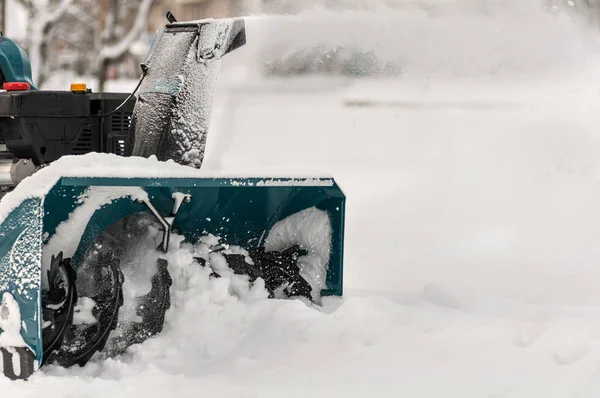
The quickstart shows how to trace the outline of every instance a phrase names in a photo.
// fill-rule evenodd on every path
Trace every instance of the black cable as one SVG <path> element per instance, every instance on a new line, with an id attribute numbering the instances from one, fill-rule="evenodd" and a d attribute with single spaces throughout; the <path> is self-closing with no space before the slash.
<path id="1" fill-rule="evenodd" d="M 146 70 L 145 68 L 140 79 L 137 85 L 132 93 L 114 110 L 106 114 L 92 115 L 92 117 L 103 118 L 110 116 L 116 113 L 133 97 L 140 87 L 146 75 Z"/>

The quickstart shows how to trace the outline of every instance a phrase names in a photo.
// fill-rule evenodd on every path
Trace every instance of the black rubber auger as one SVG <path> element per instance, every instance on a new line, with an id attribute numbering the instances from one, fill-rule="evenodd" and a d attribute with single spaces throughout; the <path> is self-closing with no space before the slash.
<path id="1" fill-rule="evenodd" d="M 83 255 L 75 274 L 70 265 L 70 259 L 62 259 L 62 252 L 53 260 L 48 275 L 50 288 L 43 298 L 44 319 L 55 323 L 54 333 L 44 334 L 44 348 L 48 355 L 45 361 L 67 367 L 78 365 L 83 366 L 97 353 L 100 360 L 124 354 L 130 346 L 141 343 L 162 332 L 166 313 L 171 306 L 170 291 L 173 282 L 168 270 L 168 261 L 163 258 L 162 243 L 156 247 L 156 239 L 160 238 L 149 233 L 149 228 L 160 231 L 160 223 L 152 212 L 142 212 L 125 218 L 117 222 L 101 233 Z M 300 274 L 298 259 L 309 253 L 297 244 L 282 251 L 266 252 L 263 247 L 249 250 L 251 261 L 243 254 L 223 254 L 231 270 L 237 275 L 248 275 L 252 283 L 258 278 L 263 279 L 270 298 L 277 296 L 302 297 L 312 301 L 312 287 Z M 88 298 L 93 300 L 92 314 L 96 322 L 86 321 L 74 322 L 74 306 L 78 293 L 80 298 Z M 150 282 L 152 286 L 146 295 L 134 297 L 124 294 L 125 274 L 133 278 L 140 277 L 143 284 Z M 128 320 L 128 312 L 119 317 L 124 305 L 136 315 Z M 196 261 L 203 266 L 207 265 L 203 258 L 197 257 Z M 133 298 L 132 303 L 125 303 L 124 296 Z M 213 270 L 211 277 L 220 277 L 219 273 Z M 150 281 L 144 279 L 144 275 L 152 275 Z M 146 268 L 156 266 L 156 271 Z"/>
<path id="2" fill-rule="evenodd" d="M 123 277 L 119 268 L 119 260 L 114 257 L 114 252 L 94 254 L 97 259 L 93 270 L 94 278 L 103 287 L 97 295 L 91 297 L 95 304 L 92 313 L 97 322 L 91 325 L 71 325 L 59 350 L 53 358 L 52 362 L 65 367 L 76 365 L 84 366 L 96 352 L 103 350 L 109 337 L 111 331 L 115 329 L 117 325 L 119 309 L 123 303 L 123 296 L 122 291 Z"/>
<path id="3" fill-rule="evenodd" d="M 282 288 L 282 292 L 287 298 L 301 297 L 305 298 L 313 302 L 311 285 L 301 276 L 298 261 L 299 258 L 308 254 L 307 250 L 303 249 L 298 245 L 294 245 L 281 252 L 275 251 L 266 252 L 264 247 L 255 248 L 249 251 L 249 256 L 252 260 L 253 265 L 246 261 L 246 256 L 241 254 L 223 254 L 230 269 L 237 275 L 248 275 L 252 283 L 258 278 L 262 278 L 265 282 L 265 287 L 269 293 L 269 298 L 274 298 L 277 290 Z M 206 266 L 206 260 L 200 257 L 196 257 L 195 261 L 202 266 Z M 211 277 L 221 277 L 216 271 L 212 271 Z"/>
<path id="4" fill-rule="evenodd" d="M 82 257 L 77 270 L 77 291 L 80 297 L 90 298 L 95 303 L 92 312 L 95 322 L 90 324 L 74 324 L 72 312 L 63 341 L 47 361 L 65 367 L 77 365 L 84 366 L 97 352 L 100 359 L 122 355 L 132 344 L 139 344 L 162 331 L 166 312 L 170 307 L 170 290 L 172 280 L 168 272 L 168 264 L 165 259 L 159 258 L 161 252 L 157 251 L 156 272 L 152 277 L 150 290 L 146 295 L 136 298 L 135 309 L 137 316 L 141 318 L 141 322 L 131 322 L 120 320 L 119 315 L 124 302 L 123 285 L 125 281 L 122 266 L 132 266 L 131 260 L 125 265 L 124 260 L 129 250 L 144 252 L 146 250 L 148 227 L 157 223 L 153 215 L 146 213 L 139 213 L 120 220 L 102 233 L 88 249 Z M 153 265 L 140 263 L 134 255 L 133 267 L 143 267 Z"/>
<path id="5" fill-rule="evenodd" d="M 136 344 L 141 344 L 146 340 L 157 335 L 162 332 L 166 313 L 171 304 L 169 291 L 172 284 L 172 280 L 167 268 L 168 262 L 163 259 L 157 259 L 158 272 L 152 277 L 152 287 L 148 294 L 137 299 L 136 314 L 142 318 L 141 322 L 133 322 L 124 326 L 124 333 L 116 336 L 110 341 L 110 347 L 103 353 L 102 357 L 111 357 L 124 354 L 129 346 Z"/>
<path id="6" fill-rule="evenodd" d="M 55 355 L 62 345 L 64 338 L 72 324 L 74 308 L 77 301 L 77 293 L 75 284 L 76 278 L 76 274 L 70 263 L 70 259 L 63 259 L 63 254 L 61 251 L 56 257 L 52 255 L 50 267 L 47 271 L 48 288 L 42 292 L 43 343 L 43 353 L 42 364 L 53 361 Z"/>

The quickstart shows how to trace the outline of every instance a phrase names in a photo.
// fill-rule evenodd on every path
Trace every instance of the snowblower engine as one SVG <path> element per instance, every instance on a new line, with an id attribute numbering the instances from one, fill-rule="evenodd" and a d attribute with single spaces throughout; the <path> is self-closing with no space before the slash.
<path id="1" fill-rule="evenodd" d="M 5 37 L 0 37 L 0 81 L 3 82 L 0 94 L 0 185 L 5 191 L 10 189 L 32 174 L 39 168 L 67 155 L 74 155 L 96 152 L 112 153 L 125 156 L 125 145 L 129 134 L 135 99 L 124 93 L 93 93 L 81 84 L 72 84 L 70 91 L 38 91 L 32 82 L 28 56 L 13 41 Z"/>
<path id="2" fill-rule="evenodd" d="M 27 86 L 4 83 L 5 92 L 0 94 L 0 186 L 13 187 L 35 172 L 37 168 L 50 163 L 66 155 L 75 155 L 96 152 L 112 153 L 125 156 L 125 145 L 127 141 L 135 100 L 131 99 L 117 112 L 105 117 L 97 117 L 115 109 L 127 99 L 128 94 L 110 93 L 92 93 L 87 90 L 77 91 L 30 91 Z"/>
<path id="3" fill-rule="evenodd" d="M 141 80 L 133 93 L 94 93 L 83 84 L 73 84 L 67 91 L 43 91 L 34 86 L 28 55 L 11 40 L 0 36 L 0 187 L 3 194 L 13 190 L 10 207 L 0 221 L 0 372 L 10 379 L 26 379 L 39 367 L 51 363 L 66 367 L 86 364 L 93 357 L 104 358 L 118 356 L 130 347 L 162 332 L 166 312 L 171 308 L 172 264 L 167 260 L 172 236 L 197 248 L 193 266 L 210 270 L 210 278 L 241 274 L 252 285 L 260 278 L 266 297 L 280 299 L 299 298 L 310 305 L 319 305 L 322 296 L 342 294 L 342 269 L 345 196 L 332 177 L 288 178 L 262 176 L 223 178 L 166 176 L 162 178 L 110 175 L 95 177 L 78 173 L 76 159 L 72 171 L 57 170 L 60 179 L 44 193 L 19 192 L 25 178 L 37 179 L 64 155 L 83 155 L 94 152 L 116 154 L 117 169 L 133 157 L 175 161 L 182 169 L 201 168 L 221 57 L 246 44 L 244 19 L 229 19 L 177 22 L 169 12 L 167 24 L 159 30 L 143 64 Z M 147 274 L 150 290 L 134 297 L 125 293 L 125 280 Z M 74 314 L 84 308 L 89 309 L 89 323 L 74 319 Z M 147 163 L 156 168 L 161 162 Z M 123 313 L 134 313 L 130 320 Z"/>

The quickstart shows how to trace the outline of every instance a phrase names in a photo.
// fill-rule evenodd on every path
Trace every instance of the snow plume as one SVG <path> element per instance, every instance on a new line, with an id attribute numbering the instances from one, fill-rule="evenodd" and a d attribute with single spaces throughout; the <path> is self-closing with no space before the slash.
<path id="1" fill-rule="evenodd" d="M 417 5 L 391 9 L 383 2 L 375 2 L 368 11 L 347 9 L 341 11 L 322 8 L 311 9 L 294 16 L 252 17 L 248 19 L 248 36 L 255 40 L 241 51 L 254 56 L 267 72 L 279 75 L 302 73 L 313 70 L 328 74 L 335 68 L 348 69 L 344 73 L 373 75 L 392 74 L 408 78 L 520 77 L 525 78 L 548 76 L 571 71 L 578 68 L 597 44 L 596 35 L 573 19 L 563 14 L 554 14 L 545 10 L 538 2 L 513 0 L 501 2 L 429 2 L 413 2 Z M 347 58 L 361 61 L 346 67 Z"/>

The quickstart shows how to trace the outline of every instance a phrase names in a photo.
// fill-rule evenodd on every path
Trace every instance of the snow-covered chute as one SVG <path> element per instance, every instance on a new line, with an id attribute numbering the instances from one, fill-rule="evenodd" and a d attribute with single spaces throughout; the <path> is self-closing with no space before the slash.
<path id="1" fill-rule="evenodd" d="M 173 232 L 193 243 L 208 236 L 215 238 L 210 250 L 219 253 L 233 272 L 246 275 L 253 282 L 260 278 L 272 298 L 298 297 L 318 304 L 322 295 L 341 295 L 345 196 L 332 177 L 241 176 L 213 177 L 196 170 L 201 167 L 220 57 L 246 43 L 243 19 L 170 22 L 159 32 L 145 63 L 123 153 L 131 159 L 157 156 L 143 173 L 130 172 L 127 157 L 111 157 L 116 174 L 100 168 L 90 173 L 84 166 L 85 155 L 54 163 L 54 156 L 72 154 L 72 143 L 57 140 L 46 148 L 43 122 L 46 115 L 56 124 L 76 119 L 84 127 L 77 134 L 93 134 L 94 128 L 116 111 L 106 112 L 109 97 L 92 98 L 90 93 L 77 92 L 11 91 L 0 95 L 10 106 L 0 112 L 0 135 L 12 157 L 7 170 L 13 190 L 0 203 L 0 293 L 4 299 L 0 308 L 0 348 L 2 373 L 11 378 L 22 379 L 44 364 L 53 363 L 64 366 L 83 365 L 94 356 L 113 356 L 161 332 L 165 316 L 170 306 L 171 279 L 167 257 Z M 37 117 L 30 109 L 16 106 L 36 102 L 42 103 L 53 97 L 50 114 Z M 13 177 L 16 164 L 36 165 L 24 182 Z M 213 268 L 214 277 L 220 277 L 219 268 L 206 256 L 198 255 L 196 265 Z M 84 104 L 67 117 L 55 104 Z M 127 284 L 139 279 L 144 287 L 130 298 Z M 165 160 L 173 160 L 189 173 L 163 171 L 170 163 Z"/>

